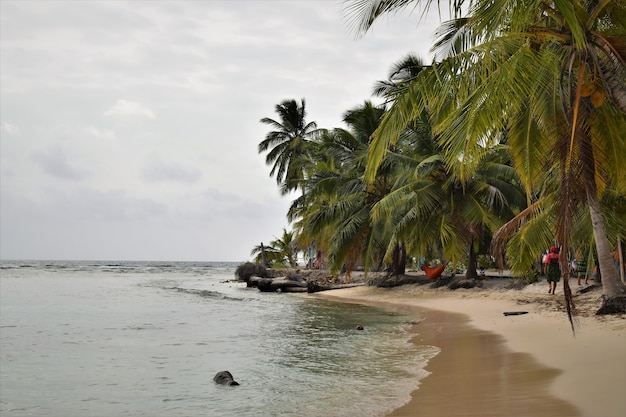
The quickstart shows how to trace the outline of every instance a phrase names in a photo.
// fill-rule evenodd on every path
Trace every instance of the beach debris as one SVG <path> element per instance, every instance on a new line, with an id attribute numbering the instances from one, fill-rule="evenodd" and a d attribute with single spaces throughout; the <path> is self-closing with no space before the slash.
<path id="1" fill-rule="evenodd" d="M 443 275 L 438 279 L 433 281 L 429 279 L 430 283 L 431 281 L 430 288 L 438 288 L 450 285 L 452 282 L 459 279 L 454 275 Z"/>
<path id="2" fill-rule="evenodd" d="M 259 280 L 257 285 L 258 289 L 262 292 L 273 292 L 277 291 L 288 292 L 307 292 L 307 284 L 306 280 L 302 279 L 295 279 L 288 277 L 279 277 L 277 278 L 266 278 Z"/>
<path id="3" fill-rule="evenodd" d="M 506 316 L 510 316 L 519 315 L 528 314 L 528 312 L 526 311 L 513 311 L 511 312 L 504 312 L 503 314 Z"/>
<path id="4" fill-rule="evenodd" d="M 213 379 L 214 379 L 215 383 L 223 385 L 229 385 L 236 386 L 241 385 L 235 381 L 232 375 L 229 371 L 220 371 L 215 375 Z"/>
<path id="5" fill-rule="evenodd" d="M 312 293 L 336 289 L 349 288 L 361 286 L 366 285 L 363 283 L 356 283 L 334 284 L 320 284 L 319 282 L 315 282 L 311 281 L 313 282 L 308 282 L 307 287 L 307 292 Z"/>
<path id="6" fill-rule="evenodd" d="M 257 288 L 262 292 L 314 292 L 364 285 L 364 282 L 346 284 L 342 281 L 338 282 L 325 270 L 311 270 L 284 268 L 270 268 L 265 270 L 263 274 L 253 274 L 247 277 L 246 286 Z"/>
<path id="7" fill-rule="evenodd" d="M 602 288 L 601 285 L 593 284 L 577 289 L 577 294 L 582 294 L 597 290 Z"/>
<path id="8" fill-rule="evenodd" d="M 461 288 L 468 289 L 478 287 L 482 287 L 482 282 L 474 279 L 455 278 L 447 285 L 450 290 L 455 290 Z"/>

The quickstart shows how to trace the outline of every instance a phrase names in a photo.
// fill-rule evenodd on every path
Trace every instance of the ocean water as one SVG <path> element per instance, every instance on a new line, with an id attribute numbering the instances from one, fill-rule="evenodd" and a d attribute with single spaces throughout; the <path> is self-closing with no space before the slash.
<path id="1" fill-rule="evenodd" d="M 420 379 L 428 374 L 422 368 L 439 351 L 435 346 L 416 346 L 410 342 L 410 317 L 372 307 L 340 303 L 303 295 L 260 292 L 234 280 L 235 263 L 82 262 L 2 261 L 0 265 L 0 416 L 102 416 L 186 416 L 382 416 L 407 402 Z M 229 369 L 241 386 L 220 386 L 211 380 L 216 372 Z M 360 323 L 365 330 L 355 330 Z"/>

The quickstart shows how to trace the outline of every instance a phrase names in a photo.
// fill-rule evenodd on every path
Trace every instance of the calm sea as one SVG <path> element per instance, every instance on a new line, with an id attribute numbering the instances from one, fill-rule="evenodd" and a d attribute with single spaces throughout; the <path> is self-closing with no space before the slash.
<path id="1" fill-rule="evenodd" d="M 0 275 L 0 415 L 5 416 L 102 416 L 186 416 L 382 416 L 408 401 L 420 378 L 425 377 L 424 364 L 439 351 L 436 347 L 416 347 L 410 341 L 408 317 L 371 307 L 335 302 L 302 295 L 259 292 L 233 280 L 237 263 L 1 261 Z M 228 369 L 240 384 L 237 388 L 216 385 L 212 379 L 216 372 Z M 357 324 L 365 326 L 363 332 L 355 329 Z"/>

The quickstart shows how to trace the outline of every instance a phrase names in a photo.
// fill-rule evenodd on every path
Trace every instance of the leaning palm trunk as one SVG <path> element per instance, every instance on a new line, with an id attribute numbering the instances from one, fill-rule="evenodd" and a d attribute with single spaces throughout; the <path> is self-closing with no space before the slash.
<path id="1" fill-rule="evenodd" d="M 587 197 L 596 245 L 601 276 L 602 276 L 603 300 L 603 304 L 596 314 L 601 314 L 626 313 L 626 288 L 618 276 L 617 270 L 614 266 L 612 257 L 605 228 L 600 210 L 600 205 L 594 193 L 587 191 Z"/>
<path id="2" fill-rule="evenodd" d="M 597 314 L 603 314 L 626 313 L 626 289 L 618 274 L 617 270 L 614 266 L 609 243 L 598 197 L 598 193 L 594 175 L 596 168 L 595 150 L 592 145 L 590 135 L 586 133 L 579 136 L 581 153 L 589 157 L 583 159 L 583 171 L 585 195 L 590 214 L 596 247 L 603 291 L 603 302 Z M 582 111 L 582 126 L 587 126 L 589 113 Z"/>

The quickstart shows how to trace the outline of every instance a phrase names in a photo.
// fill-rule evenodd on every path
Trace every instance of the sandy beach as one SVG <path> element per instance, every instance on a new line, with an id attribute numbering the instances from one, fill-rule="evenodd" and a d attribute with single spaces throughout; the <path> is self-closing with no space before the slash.
<path id="1" fill-rule="evenodd" d="M 574 296 L 578 312 L 574 336 L 563 307 L 562 282 L 554 295 L 549 295 L 544 281 L 518 289 L 509 289 L 507 278 L 486 279 L 484 288 L 450 290 L 445 288 L 433 289 L 428 285 L 413 284 L 387 289 L 365 286 L 323 292 L 316 296 L 385 307 L 406 312 L 428 310 L 427 318 L 415 325 L 414 343 L 436 345 L 442 350 L 425 368 L 432 374 L 422 380 L 409 403 L 391 413 L 389 417 L 412 416 L 469 416 L 622 417 L 626 415 L 626 316 L 597 316 L 593 314 L 600 304 L 601 289 Z M 504 316 L 504 312 L 524 311 L 528 314 Z M 575 295 L 578 288 L 574 279 L 569 281 Z"/>

